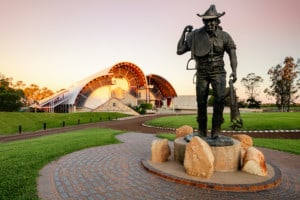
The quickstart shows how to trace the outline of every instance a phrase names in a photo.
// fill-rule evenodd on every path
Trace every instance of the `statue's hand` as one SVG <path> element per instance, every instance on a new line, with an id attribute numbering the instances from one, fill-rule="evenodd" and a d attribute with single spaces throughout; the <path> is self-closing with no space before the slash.
<path id="1" fill-rule="evenodd" d="M 193 26 L 189 25 L 184 28 L 184 32 L 187 33 L 191 32 L 193 30 Z"/>
<path id="2" fill-rule="evenodd" d="M 231 78 L 232 76 L 232 80 L 234 84 L 235 83 L 237 79 L 237 77 L 236 72 L 232 72 L 230 76 Z"/>

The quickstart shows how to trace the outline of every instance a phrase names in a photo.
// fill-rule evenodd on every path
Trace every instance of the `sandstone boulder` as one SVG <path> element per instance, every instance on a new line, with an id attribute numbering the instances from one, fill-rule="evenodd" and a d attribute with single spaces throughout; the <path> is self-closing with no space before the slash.
<path id="1" fill-rule="evenodd" d="M 265 161 L 264 155 L 260 151 L 253 147 L 250 147 L 246 152 L 244 157 L 242 171 L 244 171 L 248 173 L 257 175 L 262 176 L 267 176 L 268 173 L 267 168 Z"/>
<path id="2" fill-rule="evenodd" d="M 241 147 L 244 148 L 248 149 L 248 148 L 253 146 L 253 144 L 252 137 L 249 136 L 245 134 L 238 134 L 234 135 L 231 137 L 241 142 Z"/>
<path id="3" fill-rule="evenodd" d="M 214 157 L 210 147 L 206 142 L 199 137 L 195 136 L 191 140 L 186 146 L 184 161 L 184 166 L 186 170 L 186 173 L 193 176 L 197 176 L 203 178 L 209 178 L 213 174 L 214 168 Z"/>
<path id="4" fill-rule="evenodd" d="M 167 161 L 169 156 L 170 156 L 171 152 L 169 144 L 167 139 L 158 139 L 160 140 L 155 140 L 152 142 L 151 151 L 151 161 L 156 162 L 163 162 Z"/>
<path id="5" fill-rule="evenodd" d="M 185 136 L 193 133 L 193 129 L 192 127 L 187 125 L 184 125 L 176 129 L 176 138 L 182 137 L 186 137 Z"/>
<path id="6" fill-rule="evenodd" d="M 245 154 L 248 148 L 253 146 L 253 142 L 252 137 L 249 136 L 245 134 L 236 134 L 231 137 L 239 141 L 240 141 L 241 145 L 241 159 L 240 164 L 243 165 L 243 162 Z"/>

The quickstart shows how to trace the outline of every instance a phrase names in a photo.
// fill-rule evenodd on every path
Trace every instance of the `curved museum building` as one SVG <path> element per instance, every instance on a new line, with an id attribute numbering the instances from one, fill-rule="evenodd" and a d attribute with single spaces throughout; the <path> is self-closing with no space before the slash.
<path id="1" fill-rule="evenodd" d="M 145 75 L 141 69 L 136 65 L 130 62 L 120 62 L 113 66 L 105 69 L 86 78 L 74 84 L 70 87 L 38 102 L 38 107 L 46 112 L 69 112 L 92 111 L 114 111 L 118 112 L 123 110 L 127 114 L 130 106 L 136 106 L 142 103 L 150 103 L 157 108 L 164 106 L 165 107 L 170 107 L 172 103 L 173 98 L 177 96 L 176 92 L 172 85 L 167 80 L 160 76 L 155 74 Z"/>

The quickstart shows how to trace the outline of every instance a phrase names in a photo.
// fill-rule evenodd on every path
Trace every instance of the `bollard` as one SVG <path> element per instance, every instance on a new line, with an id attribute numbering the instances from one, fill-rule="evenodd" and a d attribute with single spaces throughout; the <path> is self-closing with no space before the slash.
<path id="1" fill-rule="evenodd" d="M 46 123 L 43 124 L 43 129 L 46 130 Z"/>
<path id="2" fill-rule="evenodd" d="M 65 121 L 63 121 L 62 126 L 65 127 Z"/>
<path id="3" fill-rule="evenodd" d="M 22 126 L 20 124 L 18 128 L 19 128 L 19 134 L 23 133 L 22 132 Z"/>

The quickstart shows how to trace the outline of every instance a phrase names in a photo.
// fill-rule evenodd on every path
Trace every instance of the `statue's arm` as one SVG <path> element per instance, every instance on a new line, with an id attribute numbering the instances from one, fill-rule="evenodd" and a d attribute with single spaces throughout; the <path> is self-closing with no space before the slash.
<path id="1" fill-rule="evenodd" d="M 177 46 L 177 54 L 180 55 L 181 55 L 190 50 L 188 46 L 186 41 L 186 37 L 187 33 L 191 32 L 193 28 L 193 27 L 189 25 L 190 26 L 187 26 L 185 27 L 179 40 Z"/>
<path id="2" fill-rule="evenodd" d="M 231 75 L 229 76 L 232 77 L 234 83 L 237 79 L 237 75 L 236 72 L 237 66 L 237 62 L 236 49 L 234 48 L 228 51 L 230 62 L 231 67 L 232 71 Z"/>
<path id="3" fill-rule="evenodd" d="M 237 63 L 236 46 L 233 40 L 230 35 L 226 33 L 226 38 L 227 40 L 226 45 L 225 49 L 226 47 L 226 52 L 228 53 L 231 67 L 232 71 L 231 75 L 229 76 L 232 77 L 233 82 L 235 82 L 237 79 L 237 74 L 236 72 L 238 63 Z"/>

